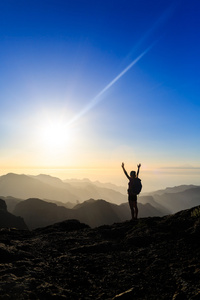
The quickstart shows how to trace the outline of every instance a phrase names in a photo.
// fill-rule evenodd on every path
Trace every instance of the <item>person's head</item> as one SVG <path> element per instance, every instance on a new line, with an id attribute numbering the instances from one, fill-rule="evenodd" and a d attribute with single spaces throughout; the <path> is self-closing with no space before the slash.
<path id="1" fill-rule="evenodd" d="M 135 171 L 131 171 L 130 174 L 131 177 L 134 178 L 136 177 L 136 172 Z"/>

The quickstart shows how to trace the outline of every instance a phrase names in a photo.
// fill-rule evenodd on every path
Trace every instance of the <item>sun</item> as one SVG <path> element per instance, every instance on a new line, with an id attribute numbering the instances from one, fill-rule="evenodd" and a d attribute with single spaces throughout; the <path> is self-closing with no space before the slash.
<path id="1" fill-rule="evenodd" d="M 68 144 L 70 139 L 70 135 L 69 128 L 68 129 L 66 123 L 61 120 L 57 119 L 59 120 L 51 120 L 47 121 L 43 124 L 40 127 L 40 142 L 44 148 L 48 149 L 48 152 L 57 152 L 64 151 L 66 148 Z"/>
<path id="2" fill-rule="evenodd" d="M 70 124 L 71 114 L 65 109 L 58 109 L 49 109 L 44 111 L 40 111 L 37 116 L 34 120 L 34 128 L 32 138 L 32 149 L 33 156 L 37 163 L 39 165 L 55 167 L 66 165 L 70 165 L 76 159 L 81 138 L 80 131 L 80 126 L 77 126 L 77 124 Z"/>

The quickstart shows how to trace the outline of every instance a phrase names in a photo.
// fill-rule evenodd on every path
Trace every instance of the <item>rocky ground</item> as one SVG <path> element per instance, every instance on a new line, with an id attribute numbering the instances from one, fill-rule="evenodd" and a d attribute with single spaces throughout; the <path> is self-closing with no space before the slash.
<path id="1" fill-rule="evenodd" d="M 174 300 L 191 299 L 195 300 L 200 299 L 200 248 L 199 244 L 200 228 L 200 207 L 183 211 L 171 216 L 147 218 L 143 218 L 133 222 L 129 221 L 108 226 L 103 226 L 93 229 L 74 220 L 64 222 L 32 231 L 11 229 L 0 229 L 0 299 L 114 299 L 145 299 L 152 300 L 159 299 Z"/>

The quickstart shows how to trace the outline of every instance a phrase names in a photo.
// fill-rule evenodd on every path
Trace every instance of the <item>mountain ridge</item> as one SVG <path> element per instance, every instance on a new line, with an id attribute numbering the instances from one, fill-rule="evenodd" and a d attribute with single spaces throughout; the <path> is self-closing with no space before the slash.
<path id="1" fill-rule="evenodd" d="M 113 222 L 118 222 L 130 219 L 130 211 L 127 196 L 108 188 L 104 188 L 104 184 L 97 183 L 102 187 L 95 186 L 89 179 L 79 180 L 70 180 L 74 183 L 71 185 L 58 178 L 43 174 L 32 176 L 10 173 L 0 177 L 0 197 L 6 201 L 7 207 L 9 212 L 15 215 L 23 217 L 30 230 L 42 226 L 46 226 L 66 219 L 73 218 L 86 223 L 93 227 L 99 226 L 105 224 L 109 225 Z M 156 216 L 162 216 L 175 213 L 180 210 L 189 208 L 200 204 L 200 187 L 192 185 L 183 185 L 173 187 L 147 195 L 140 194 L 138 198 L 139 217 Z M 93 199 L 93 203 L 89 202 L 88 199 Z M 29 196 L 24 199 L 21 196 Z M 122 199 L 117 203 L 116 199 Z M 102 200 L 101 204 L 97 201 Z M 49 203 L 57 204 L 54 206 Z M 9 196 L 10 192 L 13 195 Z M 39 200 L 45 201 L 45 203 L 40 201 Z M 71 202 L 66 200 L 73 200 Z"/>
<path id="2" fill-rule="evenodd" d="M 119 205 L 108 202 L 102 199 L 95 200 L 91 199 L 77 205 L 70 209 L 63 206 L 58 206 L 57 204 L 49 202 L 36 198 L 30 198 L 20 202 L 15 206 L 13 213 L 14 215 L 22 217 L 30 230 L 40 227 L 51 225 L 54 223 L 63 221 L 71 218 L 87 224 L 92 227 L 96 227 L 102 225 L 110 225 L 115 222 L 120 222 L 131 219 L 130 211 L 128 203 L 126 203 Z M 155 215 L 160 216 L 162 215 L 159 210 L 156 209 L 148 203 L 143 205 L 139 203 L 138 205 L 141 217 L 143 217 Z"/>
<path id="3" fill-rule="evenodd" d="M 20 229 L 27 230 L 28 228 L 25 223 L 22 217 L 18 216 L 16 216 L 7 211 L 7 207 L 6 202 L 2 199 L 0 199 L 0 228 L 5 228 L 3 227 L 10 228 L 16 228 Z"/>

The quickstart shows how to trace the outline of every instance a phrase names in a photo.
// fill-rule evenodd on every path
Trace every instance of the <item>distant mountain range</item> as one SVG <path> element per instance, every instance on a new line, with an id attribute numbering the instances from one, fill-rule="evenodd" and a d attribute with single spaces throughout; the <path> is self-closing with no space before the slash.
<path id="1" fill-rule="evenodd" d="M 127 187 L 122 186 L 118 186 L 114 184 L 110 183 L 102 183 L 98 181 L 95 181 L 93 182 L 86 178 L 82 179 L 67 179 L 63 181 L 67 183 L 68 183 L 73 186 L 77 187 L 84 188 L 89 184 L 92 184 L 98 187 L 110 189 L 114 190 L 123 194 L 127 194 Z"/>
<path id="2" fill-rule="evenodd" d="M 92 227 L 96 227 L 105 224 L 110 225 L 117 222 L 122 222 L 130 219 L 131 215 L 130 214 L 129 204 L 127 202 L 119 205 L 108 202 L 104 200 L 97 200 L 91 199 L 75 206 L 71 209 L 38 199 L 28 199 L 17 203 L 13 213 L 17 216 L 21 216 L 29 228 L 32 229 L 45 226 L 68 219 L 76 219 Z M 140 196 L 138 205 L 140 218 L 145 217 L 162 216 L 188 208 L 196 206 L 200 204 L 200 187 L 196 187 L 182 192 L 165 194 L 158 196 Z"/>
<path id="3" fill-rule="evenodd" d="M 6 175 L 0 176 L 0 196 L 7 197 L 9 196 L 20 199 L 35 198 L 58 201 L 64 204 L 70 203 L 77 204 L 78 202 L 82 202 L 91 198 L 98 199 L 103 199 L 109 202 L 114 203 L 120 204 L 127 201 L 126 195 L 118 191 L 118 188 L 112 185 L 113 189 L 107 187 L 108 185 L 95 184 L 90 181 L 80 183 L 80 181 L 75 182 L 71 183 L 65 182 L 55 177 L 47 175 L 30 176 L 26 175 L 21 175 L 10 173 Z"/>
<path id="4" fill-rule="evenodd" d="M 162 190 L 158 190 L 150 193 L 152 195 L 162 195 L 168 193 L 166 194 L 170 193 L 174 193 L 183 192 L 186 190 L 198 187 L 199 186 L 191 185 L 179 185 L 181 186 L 169 187 L 168 187 Z"/>
<path id="5" fill-rule="evenodd" d="M 189 186 L 183 185 L 185 186 L 180 186 L 172 188 L 168 188 L 162 191 L 155 192 L 151 194 L 148 196 L 144 196 L 140 197 L 140 202 L 144 204 L 145 203 L 150 203 L 155 207 L 164 212 L 175 213 L 181 210 L 187 209 L 200 204 L 200 186 L 188 185 Z"/>
<path id="6" fill-rule="evenodd" d="M 46 175 L 31 176 L 12 174 L 8 174 L 0 177 L 0 198 L 5 201 L 9 212 L 15 215 L 23 218 L 29 229 L 47 226 L 68 219 L 76 219 L 87 224 L 92 227 L 100 226 L 105 224 L 110 225 L 116 222 L 122 222 L 131 218 L 126 192 L 126 188 L 116 186 L 112 184 L 105 184 L 97 182 L 92 182 L 87 179 L 81 180 L 69 180 L 63 181 L 57 178 Z M 184 185 L 157 191 L 144 195 L 138 196 L 139 217 L 145 217 L 162 216 L 178 212 L 178 211 L 200 205 L 200 187 L 192 185 Z M 124 195 L 119 191 L 124 189 Z"/>

